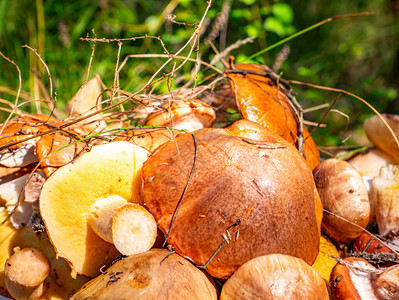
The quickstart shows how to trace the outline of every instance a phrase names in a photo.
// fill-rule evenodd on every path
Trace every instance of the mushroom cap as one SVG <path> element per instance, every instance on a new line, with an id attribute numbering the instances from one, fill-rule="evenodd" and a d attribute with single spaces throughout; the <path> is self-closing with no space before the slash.
<path id="1" fill-rule="evenodd" d="M 141 183 L 140 173 L 143 162 L 147 159 L 148 151 L 127 142 L 115 142 L 93 147 L 91 151 L 84 154 L 75 161 L 58 169 L 48 178 L 43 187 L 40 198 L 40 211 L 48 232 L 49 237 L 59 256 L 64 258 L 68 261 L 75 272 L 91 277 L 96 276 L 100 271 L 100 267 L 111 262 L 119 255 L 115 247 L 98 236 L 91 228 L 88 223 L 88 217 L 91 205 L 101 198 L 105 198 L 110 195 L 117 195 L 125 199 L 129 202 L 143 203 L 139 194 Z"/>
<path id="2" fill-rule="evenodd" d="M 256 122 L 266 127 L 282 137 L 296 147 L 298 132 L 298 119 L 293 109 L 288 96 L 283 90 L 268 77 L 254 74 L 250 74 L 228 73 L 228 78 L 239 108 L 244 119 Z M 304 156 L 308 164 L 312 169 L 318 165 L 320 161 L 320 156 L 316 144 L 305 127 L 303 128 L 304 148 Z M 265 74 L 266 70 L 259 65 L 251 64 L 236 64 L 236 69 L 260 72 Z"/>
<path id="3" fill-rule="evenodd" d="M 365 121 L 364 125 L 364 129 L 369 140 L 378 148 L 382 150 L 388 154 L 399 164 L 399 147 L 391 133 L 383 122 L 380 117 L 376 115 L 372 117 Z M 381 114 L 381 115 L 391 128 L 395 134 L 398 139 L 399 137 L 399 115 L 389 114 Z"/>
<path id="4" fill-rule="evenodd" d="M 360 175 L 351 164 L 345 161 L 336 159 L 327 159 L 321 163 L 313 170 L 314 178 L 319 195 L 323 205 L 324 209 L 328 211 L 324 213 L 322 224 L 323 231 L 332 239 L 339 242 L 349 242 L 357 238 L 364 231 L 360 228 L 364 228 L 368 225 L 370 214 L 370 205 L 368 197 L 368 192 Z M 352 225 L 351 222 L 357 225 Z"/>
<path id="5" fill-rule="evenodd" d="M 143 148 L 150 152 L 152 152 L 158 147 L 164 143 L 173 139 L 172 131 L 167 129 L 161 128 L 144 128 L 142 129 L 136 129 L 123 131 L 116 133 L 114 141 L 126 141 Z M 180 133 L 176 131 L 173 133 L 176 135 Z"/>
<path id="6" fill-rule="evenodd" d="M 156 299 L 160 300 L 167 299 L 217 299 L 217 293 L 215 287 L 205 274 L 195 267 L 185 259 L 164 249 L 153 249 L 147 252 L 130 256 L 117 262 L 104 273 L 89 282 L 78 291 L 70 300 L 89 299 Z"/>
<path id="7" fill-rule="evenodd" d="M 168 241 L 179 254 L 200 265 L 204 265 L 224 242 L 226 243 L 206 268 L 209 274 L 219 278 L 227 278 L 242 264 L 255 257 L 276 252 L 300 257 L 310 264 L 314 262 L 318 252 L 320 232 L 316 220 L 314 186 L 311 171 L 297 150 L 282 138 L 266 129 L 269 133 L 262 142 L 231 135 L 228 131 L 213 129 L 203 129 L 191 134 L 178 135 L 175 142 L 167 142 L 156 150 L 143 166 L 143 193 L 145 204 L 154 216 L 163 232 L 168 233 L 173 214 L 179 202 L 193 166 L 195 148 L 193 141 L 194 135 L 197 146 L 196 165 L 184 196 Z"/>
<path id="8" fill-rule="evenodd" d="M 69 146 L 66 146 L 76 141 L 75 139 L 63 132 L 55 132 L 55 133 L 43 135 L 38 141 L 36 145 L 36 154 L 38 158 L 41 163 L 41 167 L 47 179 L 57 168 L 58 168 L 69 163 L 78 156 L 83 153 L 84 150 L 87 146 L 85 142 L 81 142 L 75 143 Z M 54 154 L 51 154 L 56 151 L 59 151 Z"/>
<path id="9" fill-rule="evenodd" d="M 198 129 L 212 127 L 215 121 L 216 117 L 214 110 L 210 106 L 199 100 L 192 100 L 188 101 L 184 100 L 174 100 L 170 106 L 167 102 L 163 105 L 162 109 L 152 113 L 143 121 L 146 126 L 163 126 L 168 127 L 173 125 L 173 128 L 190 131 L 194 131 Z"/>
<path id="10" fill-rule="evenodd" d="M 40 137 L 24 140 L 31 137 L 35 134 L 49 130 L 51 128 L 48 124 L 56 125 L 58 121 L 55 118 L 44 115 L 32 115 L 30 116 L 19 116 L 10 120 L 8 124 L 4 127 L 4 125 L 0 128 L 1 132 L 0 141 L 0 147 L 7 147 L 0 151 L 0 164 L 7 167 L 23 167 L 38 161 L 37 157 L 35 154 L 35 146 L 37 141 Z"/>
<path id="11" fill-rule="evenodd" d="M 276 300 L 281 299 L 287 300 L 302 299 L 313 299 L 328 300 L 329 297 L 326 285 L 321 276 L 310 266 L 301 259 L 287 255 L 279 254 L 271 254 L 252 259 L 241 266 L 226 282 L 223 287 L 220 300 L 241 299 L 272 299 Z"/>
<path id="12" fill-rule="evenodd" d="M 32 248 L 25 248 L 15 253 L 6 261 L 4 270 L 7 278 L 11 281 L 16 282 L 22 285 L 30 287 L 35 287 L 41 284 L 45 279 L 48 275 L 50 271 L 50 264 L 47 258 L 43 253 L 36 249 Z"/>

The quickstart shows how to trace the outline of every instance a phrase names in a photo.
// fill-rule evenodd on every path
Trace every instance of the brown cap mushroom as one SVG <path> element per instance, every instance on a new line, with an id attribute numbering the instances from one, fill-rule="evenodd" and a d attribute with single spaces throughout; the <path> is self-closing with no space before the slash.
<path id="1" fill-rule="evenodd" d="M 149 126 L 156 126 L 169 127 L 173 126 L 173 128 L 189 131 L 194 131 L 203 128 L 212 127 L 215 121 L 215 112 L 210 106 L 199 100 L 174 100 L 170 106 L 166 101 L 162 107 L 161 105 L 161 110 L 151 113 L 144 121 L 144 125 Z"/>
<path id="2" fill-rule="evenodd" d="M 322 225 L 323 231 L 332 239 L 336 241 L 348 242 L 353 240 L 359 236 L 362 232 L 362 228 L 366 227 L 369 221 L 370 211 L 370 206 L 368 198 L 368 193 L 362 178 L 356 170 L 346 161 L 335 159 L 328 159 L 319 164 L 313 171 L 315 183 L 324 208 L 327 212 L 324 213 Z M 357 226 L 350 224 L 355 223 Z"/>
<path id="3" fill-rule="evenodd" d="M 277 254 L 269 254 L 271 255 L 262 256 L 252 259 L 241 266 L 225 283 L 222 290 L 220 300 L 236 300 L 243 299 L 247 300 L 258 299 L 272 299 L 276 300 L 295 299 L 313 299 L 328 300 L 329 296 L 325 282 L 315 270 L 301 259 L 287 255 Z"/>
<path id="4" fill-rule="evenodd" d="M 119 261 L 113 265 L 104 273 L 89 282 L 80 289 L 70 300 L 91 299 L 148 299 L 166 300 L 167 299 L 188 299 L 217 300 L 217 293 L 215 287 L 205 274 L 193 266 L 190 262 L 176 254 L 172 254 L 168 251 L 164 249 L 153 249 L 147 252 L 130 256 Z"/>
<path id="5" fill-rule="evenodd" d="M 142 203 L 142 199 L 139 193 L 141 185 L 140 173 L 143 162 L 147 159 L 148 151 L 127 142 L 113 142 L 108 144 L 94 146 L 91 151 L 84 154 L 73 162 L 58 169 L 48 178 L 43 187 L 40 198 L 40 211 L 48 232 L 49 237 L 59 256 L 64 258 L 68 261 L 75 272 L 89 276 L 96 276 L 100 271 L 100 267 L 110 262 L 118 256 L 118 252 L 112 244 L 106 242 L 95 233 L 88 224 L 88 218 L 91 206 L 99 199 L 111 197 L 115 195 L 122 197 L 128 202 Z"/>
<path id="6" fill-rule="evenodd" d="M 43 115 L 32 115 L 30 116 L 20 116 L 10 120 L 8 124 L 4 127 L 4 125 L 0 128 L 0 132 L 2 132 L 0 139 L 0 147 L 6 147 L 0 151 L 0 165 L 8 167 L 22 167 L 38 161 L 37 157 L 35 154 L 35 146 L 37 141 L 40 137 L 29 139 L 31 137 L 35 134 L 51 129 L 47 124 L 56 125 L 58 121 L 55 118 Z"/>
<path id="7" fill-rule="evenodd" d="M 122 131 L 118 132 L 115 136 L 114 141 L 126 141 L 141 147 L 145 149 L 150 152 L 152 152 L 158 147 L 164 143 L 173 139 L 173 135 L 171 130 L 160 128 L 144 128 L 142 129 L 137 129 Z M 175 132 L 175 135 L 179 134 L 179 132 Z"/>
<path id="8" fill-rule="evenodd" d="M 376 115 L 367 120 L 364 124 L 364 128 L 367 136 L 372 143 L 378 148 L 382 150 L 388 154 L 399 164 L 399 146 L 397 142 L 392 134 L 384 123 L 379 116 Z M 382 117 L 391 128 L 393 131 L 397 139 L 399 138 L 399 115 L 387 114 L 381 114 Z"/>
<path id="9" fill-rule="evenodd" d="M 88 149 L 88 145 L 84 142 L 72 143 L 77 140 L 69 136 L 64 132 L 57 132 L 51 134 L 43 135 L 38 141 L 36 145 L 36 154 L 38 158 L 41 163 L 41 167 L 47 179 L 57 168 L 58 168 L 69 163 L 83 153 L 85 149 Z"/>
<path id="10" fill-rule="evenodd" d="M 263 142 L 236 136 L 218 129 L 203 129 L 191 134 L 178 135 L 175 142 L 168 142 L 158 148 L 143 165 L 143 194 L 146 205 L 157 221 L 159 226 L 165 233 L 170 235 L 168 241 L 178 253 L 200 265 L 205 265 L 208 261 L 207 271 L 213 276 L 220 278 L 227 278 L 241 265 L 252 258 L 262 255 L 278 252 L 303 258 L 309 264 L 313 263 L 317 255 L 320 235 L 316 217 L 314 186 L 311 170 L 297 150 L 282 138 L 266 129 Z"/>
<path id="11" fill-rule="evenodd" d="M 5 285 L 11 296 L 15 299 L 39 299 L 43 292 L 44 287 L 43 283 L 50 271 L 50 264 L 46 256 L 38 250 L 31 248 L 23 248 L 25 249 L 19 250 L 6 261 L 4 270 L 5 274 Z"/>

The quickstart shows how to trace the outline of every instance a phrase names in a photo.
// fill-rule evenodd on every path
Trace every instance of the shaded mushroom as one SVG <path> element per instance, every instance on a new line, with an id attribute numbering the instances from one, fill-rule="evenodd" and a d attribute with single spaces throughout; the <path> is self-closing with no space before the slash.
<path id="1" fill-rule="evenodd" d="M 13 255 L 15 247 L 24 248 L 34 248 L 42 252 L 49 260 L 51 267 L 50 273 L 46 279 L 44 284 L 46 288 L 41 298 L 43 299 L 60 300 L 67 299 L 85 283 L 89 280 L 85 277 L 79 276 L 74 280 L 70 275 L 71 271 L 69 266 L 65 260 L 57 256 L 51 243 L 47 238 L 41 239 L 36 235 L 33 229 L 28 226 L 16 230 L 8 220 L 0 228 L 0 295 L 7 297 L 11 297 L 10 296 L 5 287 L 5 277 L 4 268 L 6 260 L 10 258 Z M 0 209 L 0 220 L 4 220 L 7 215 L 6 211 Z"/>
<path id="2" fill-rule="evenodd" d="M 368 138 L 375 146 L 391 156 L 399 164 L 399 146 L 389 130 L 379 116 L 376 115 L 365 121 L 364 125 L 364 129 Z M 396 138 L 399 138 L 399 115 L 387 114 L 381 114 L 382 118 L 386 121 L 396 135 Z"/>
<path id="3" fill-rule="evenodd" d="M 317 256 L 319 243 L 320 229 L 317 224 L 314 187 L 311 171 L 297 150 L 282 138 L 265 128 L 263 141 L 235 136 L 221 129 L 203 129 L 191 134 L 178 135 L 175 142 L 168 142 L 158 148 L 143 165 L 143 194 L 146 205 L 157 221 L 160 228 L 168 235 L 168 241 L 178 253 L 200 265 L 208 264 L 206 269 L 211 275 L 220 278 L 227 278 L 242 264 L 257 256 L 278 252 L 303 258 L 307 263 L 312 264 Z"/>
<path id="4" fill-rule="evenodd" d="M 115 247 L 98 236 L 90 227 L 87 220 L 90 212 L 90 207 L 99 199 L 111 197 L 116 194 L 129 202 L 142 203 L 142 199 L 139 193 L 141 185 L 140 173 L 143 162 L 147 159 L 148 151 L 126 142 L 114 142 L 107 144 L 94 146 L 91 151 L 84 154 L 73 162 L 60 168 L 51 175 L 44 184 L 40 198 L 40 211 L 50 239 L 58 255 L 66 259 L 70 264 L 74 272 L 88 276 L 96 276 L 100 271 L 100 267 L 109 263 L 119 255 Z"/>
<path id="5" fill-rule="evenodd" d="M 153 249 L 144 253 L 130 256 L 119 261 L 113 265 L 104 273 L 89 282 L 80 289 L 70 300 L 91 299 L 156 299 L 160 300 L 173 299 L 217 299 L 217 293 L 215 287 L 203 272 L 193 266 L 190 262 L 176 254 L 172 254 L 168 251 L 164 249 Z"/>

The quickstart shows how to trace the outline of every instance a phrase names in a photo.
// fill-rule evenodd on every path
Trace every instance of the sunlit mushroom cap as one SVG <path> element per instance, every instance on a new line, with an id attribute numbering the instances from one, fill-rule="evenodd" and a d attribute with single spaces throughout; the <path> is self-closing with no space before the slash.
<path id="1" fill-rule="evenodd" d="M 221 245 L 225 244 L 210 263 L 207 270 L 214 277 L 227 278 L 242 264 L 257 256 L 278 252 L 299 257 L 311 264 L 317 256 L 319 243 L 319 230 L 316 220 L 314 186 L 312 174 L 304 160 L 296 149 L 277 135 L 266 129 L 269 133 L 262 142 L 236 136 L 218 129 L 202 129 L 194 133 L 196 145 L 192 134 L 177 135 L 176 142 L 167 142 L 156 150 L 143 166 L 143 195 L 147 206 L 164 232 L 168 233 L 171 226 L 172 217 L 181 198 L 181 204 L 168 241 L 178 253 L 200 265 L 204 265 Z M 188 184 L 184 197 L 181 195 Z M 188 177 L 193 168 L 192 179 Z M 196 163 L 193 170 L 194 156 Z"/>
<path id="2" fill-rule="evenodd" d="M 272 72 L 264 66 L 253 64 L 238 64 L 234 66 L 242 73 L 236 73 L 232 72 L 228 73 L 228 77 L 230 85 L 240 111 L 244 119 L 256 122 L 266 127 L 286 140 L 296 147 L 297 141 L 299 119 L 294 109 L 289 96 L 279 83 L 278 80 L 274 82 L 268 74 Z M 317 166 L 320 161 L 320 157 L 318 149 L 313 139 L 305 127 L 303 129 L 303 139 L 304 137 L 303 150 L 304 156 L 309 166 L 313 169 Z M 253 74 L 254 71 L 259 74 Z"/>
<path id="3" fill-rule="evenodd" d="M 217 300 L 217 293 L 215 287 L 205 274 L 193 266 L 190 262 L 176 254 L 172 254 L 165 249 L 153 249 L 147 252 L 130 256 L 117 262 L 104 273 L 89 282 L 85 285 L 71 298 L 72 300 L 89 299 L 153 299 L 163 300 L 170 299 Z"/>
<path id="4" fill-rule="evenodd" d="M 189 131 L 194 131 L 203 128 L 212 127 L 215 121 L 215 112 L 210 106 L 199 100 L 192 100 L 188 101 L 184 100 L 174 100 L 170 106 L 167 102 L 158 110 L 152 113 L 143 121 L 146 126 L 153 126 L 172 127 L 178 129 Z"/>
<path id="5" fill-rule="evenodd" d="M 300 259 L 291 256 L 279 254 L 271 254 L 252 259 L 241 266 L 225 283 L 222 290 L 220 300 L 237 300 L 241 299 L 245 300 L 264 299 L 284 300 L 287 299 L 313 299 L 328 300 L 329 297 L 326 285 L 321 276 L 310 266 Z"/>
<path id="6" fill-rule="evenodd" d="M 0 151 L 0 164 L 7 167 L 22 167 L 38 161 L 38 160 L 35 154 L 35 145 L 40 136 L 30 139 L 34 135 L 48 130 L 58 122 L 55 118 L 43 115 L 33 115 L 29 116 L 20 116 L 13 119 L 8 122 L 5 127 L 0 127 L 2 131 L 0 138 L 0 147 L 4 147 L 4 149 Z"/>

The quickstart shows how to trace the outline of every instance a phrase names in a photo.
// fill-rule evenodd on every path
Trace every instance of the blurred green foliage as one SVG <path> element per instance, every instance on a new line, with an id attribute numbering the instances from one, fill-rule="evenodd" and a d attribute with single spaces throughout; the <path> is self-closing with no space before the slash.
<path id="1" fill-rule="evenodd" d="M 208 26 L 203 34 L 200 47 L 201 59 L 208 62 L 216 55 L 203 41 L 220 24 L 227 24 L 227 29 L 219 34 L 213 42 L 220 51 L 237 41 L 250 37 L 255 37 L 254 43 L 247 43 L 231 53 L 238 62 L 292 34 L 322 20 L 337 15 L 375 11 L 376 15 L 336 20 L 288 42 L 289 54 L 279 70 L 285 79 L 290 79 L 347 90 L 365 99 L 381 112 L 399 113 L 397 71 L 399 67 L 399 0 L 356 0 L 352 1 L 290 0 L 283 1 L 261 0 L 227 0 L 214 2 L 207 16 Z M 45 1 L 13 0 L 0 0 L 0 51 L 20 67 L 22 78 L 22 90 L 27 92 L 35 99 L 43 98 L 43 94 L 35 83 L 35 72 L 48 89 L 49 80 L 45 69 L 33 52 L 20 46 L 27 44 L 38 51 L 50 69 L 54 89 L 57 93 L 57 107 L 62 110 L 67 102 L 84 82 L 91 54 L 92 44 L 78 39 L 88 35 L 94 38 L 93 29 L 98 38 L 126 38 L 145 35 L 160 36 L 169 52 L 176 53 L 193 33 L 194 28 L 171 22 L 167 15 L 174 15 L 173 20 L 189 24 L 198 23 L 205 10 L 207 1 L 173 0 L 169 2 L 149 0 Z M 359 101 L 344 95 L 339 99 L 335 108 L 344 114 L 333 112 L 327 117 L 328 128 L 319 128 L 314 135 L 320 145 L 338 145 L 351 133 L 353 138 L 345 143 L 363 143 L 364 139 L 359 126 L 373 112 Z M 132 93 L 142 87 L 156 70 L 163 64 L 166 58 L 130 59 L 120 73 L 120 87 Z M 118 47 L 116 43 L 103 43 L 97 42 L 90 75 L 99 74 L 107 87 L 112 86 Z M 0 58 L 0 99 L 14 101 L 18 83 L 18 73 L 13 65 Z M 305 108 L 332 102 L 339 94 L 298 85 L 294 85 L 298 99 Z M 141 39 L 124 43 L 121 52 L 121 62 L 128 54 L 160 54 L 165 53 L 157 39 Z M 278 47 L 255 58 L 255 61 L 272 66 L 282 47 Z M 318 122 L 326 109 L 305 114 L 306 119 Z M 189 76 L 195 64 L 187 63 L 178 74 Z M 219 22 L 222 9 L 229 12 L 228 21 Z M 34 104 L 25 104 L 21 110 L 33 110 Z M 164 93 L 167 89 L 165 85 L 160 85 L 157 90 Z M 209 70 L 199 75 L 200 79 L 210 74 Z M 347 133 L 345 129 L 347 119 L 343 114 L 350 118 Z M 182 82 L 175 82 L 175 87 L 182 86 Z M 174 64 L 169 64 L 165 70 L 170 70 Z M 217 63 L 218 68 L 223 69 L 223 64 Z M 3 111 L 0 120 L 6 116 Z M 189 54 L 187 49 L 182 55 Z"/>

